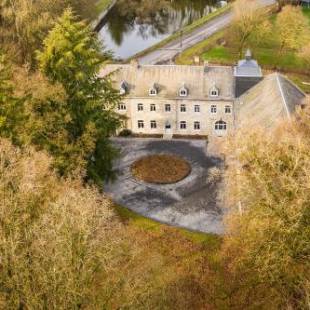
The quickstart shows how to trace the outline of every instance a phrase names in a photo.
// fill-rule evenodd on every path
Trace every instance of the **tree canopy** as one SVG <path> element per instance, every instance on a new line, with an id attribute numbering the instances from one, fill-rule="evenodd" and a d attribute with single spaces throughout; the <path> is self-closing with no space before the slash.
<path id="1" fill-rule="evenodd" d="M 96 10 L 96 0 L 38 0 L 34 1 L 26 0 L 13 0 L 7 1 L 5 0 L 0 2 L 0 43 L 5 50 L 5 52 L 9 52 L 12 58 L 20 63 L 28 63 L 31 67 L 35 66 L 35 51 L 42 47 L 42 42 L 48 32 L 54 25 L 55 21 L 62 13 L 64 9 L 71 7 L 83 18 L 95 17 L 93 15 Z"/>
<path id="2" fill-rule="evenodd" d="M 114 90 L 109 80 L 99 76 L 101 67 L 106 58 L 102 53 L 102 46 L 96 37 L 85 23 L 78 20 L 71 10 L 66 10 L 55 26 L 44 41 L 44 49 L 38 53 L 38 58 L 40 69 L 50 82 L 61 85 L 67 97 L 61 102 L 50 99 L 42 105 L 38 112 L 46 121 L 41 128 L 36 128 L 36 137 L 35 142 L 47 148 L 56 159 L 57 166 L 61 173 L 65 174 L 79 167 L 86 173 L 86 177 L 99 181 L 112 177 L 112 162 L 117 153 L 111 144 L 109 137 L 116 131 L 120 124 L 120 120 L 114 110 L 120 99 L 118 92 Z M 52 117 L 49 116 L 52 111 Z"/>
<path id="3" fill-rule="evenodd" d="M 309 123 L 310 117 L 309 108 L 299 113 L 294 121 L 285 123 L 270 133 L 258 129 L 246 134 L 242 132 L 237 136 L 235 145 L 236 155 L 235 161 L 231 166 L 233 175 L 229 174 L 234 206 L 239 206 L 231 219 L 232 235 L 227 238 L 228 249 L 236 253 L 233 264 L 236 273 L 251 275 L 245 277 L 243 284 L 249 281 L 247 285 L 259 294 L 262 287 L 269 296 L 274 296 L 276 302 L 280 308 L 290 307 L 292 309 L 306 309 L 309 301 L 310 257 L 310 159 L 309 146 L 310 128 Z"/>
<path id="4" fill-rule="evenodd" d="M 11 77 L 11 71 L 9 65 L 6 60 L 4 54 L 0 53 L 0 136 L 5 137 L 10 139 L 16 143 L 21 143 L 21 139 L 20 130 L 25 123 L 26 114 L 24 108 L 25 98 L 19 98 L 14 95 L 14 91 L 12 82 Z"/>
<path id="5" fill-rule="evenodd" d="M 237 46 L 238 52 L 240 57 L 242 57 L 244 50 L 245 46 L 251 42 L 263 39 L 266 35 L 267 37 L 270 32 L 271 26 L 267 19 L 268 14 L 268 10 L 260 7 L 259 3 L 253 1 L 241 0 L 237 0 L 233 5 L 233 13 L 234 15 L 232 24 L 230 30 L 232 38 Z"/>
<path id="6" fill-rule="evenodd" d="M 276 34 L 278 38 L 280 51 L 281 52 L 285 49 L 299 50 L 309 41 L 310 33 L 308 19 L 304 16 L 300 7 L 295 7 L 288 5 L 284 7 L 283 6 L 282 10 L 278 15 L 276 21 Z"/>

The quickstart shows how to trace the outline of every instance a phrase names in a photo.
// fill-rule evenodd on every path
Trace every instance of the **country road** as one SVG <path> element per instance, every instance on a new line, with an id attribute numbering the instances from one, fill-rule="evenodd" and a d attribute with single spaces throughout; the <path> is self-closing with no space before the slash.
<path id="1" fill-rule="evenodd" d="M 228 26 L 231 22 L 234 14 L 230 11 L 213 19 L 202 26 L 196 29 L 192 32 L 188 34 L 184 35 L 181 43 L 181 38 L 176 39 L 168 43 L 163 47 L 146 54 L 138 58 L 139 63 L 143 65 L 150 64 L 150 65 L 168 63 L 172 62 L 175 57 L 180 53 L 185 50 L 206 39 L 214 34 L 218 31 L 223 29 Z M 268 6 L 274 4 L 276 0 L 258 0 L 264 6 Z"/>

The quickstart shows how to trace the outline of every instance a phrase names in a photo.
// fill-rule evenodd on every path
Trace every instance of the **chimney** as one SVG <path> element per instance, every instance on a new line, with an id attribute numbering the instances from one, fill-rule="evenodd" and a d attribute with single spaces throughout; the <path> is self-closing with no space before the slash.
<path id="1" fill-rule="evenodd" d="M 200 57 L 196 55 L 194 57 L 194 63 L 195 65 L 199 65 L 200 63 Z"/>
<path id="2" fill-rule="evenodd" d="M 248 62 L 249 61 L 252 59 L 252 54 L 250 50 L 251 49 L 247 49 L 246 53 L 245 54 L 245 58 Z"/>

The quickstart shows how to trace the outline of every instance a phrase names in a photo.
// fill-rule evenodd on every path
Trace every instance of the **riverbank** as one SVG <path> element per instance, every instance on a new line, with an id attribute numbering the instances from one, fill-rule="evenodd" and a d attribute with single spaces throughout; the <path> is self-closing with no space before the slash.
<path id="1" fill-rule="evenodd" d="M 175 41 L 179 42 L 181 39 L 181 35 L 184 39 L 185 36 L 202 27 L 209 22 L 222 15 L 229 12 L 231 9 L 231 4 L 229 4 L 201 18 L 189 25 L 179 30 L 168 37 L 162 41 L 138 53 L 126 60 L 124 61 L 126 62 L 130 61 L 132 59 L 136 58 L 140 58 L 156 50 L 165 48 L 166 45 Z"/>
<path id="2" fill-rule="evenodd" d="M 92 28 L 96 30 L 96 32 L 98 28 L 102 22 L 102 21 L 109 12 L 114 6 L 116 4 L 117 0 L 99 0 L 96 5 L 96 14 L 97 18 L 92 22 Z"/>
<path id="3" fill-rule="evenodd" d="M 98 15 L 99 15 L 104 11 L 110 6 L 112 2 L 116 2 L 113 0 L 100 0 L 97 2 L 96 9 Z"/>

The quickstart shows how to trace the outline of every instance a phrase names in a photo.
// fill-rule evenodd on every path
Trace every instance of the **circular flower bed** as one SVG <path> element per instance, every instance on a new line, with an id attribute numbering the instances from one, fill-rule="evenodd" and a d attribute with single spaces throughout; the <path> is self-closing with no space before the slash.
<path id="1" fill-rule="evenodd" d="M 174 155 L 162 154 L 156 155 L 150 155 L 142 158 L 133 163 L 131 167 L 131 172 L 135 178 L 149 183 L 160 184 L 171 184 L 180 181 L 189 175 L 191 171 L 191 167 L 189 163 L 183 159 L 179 157 Z"/>

